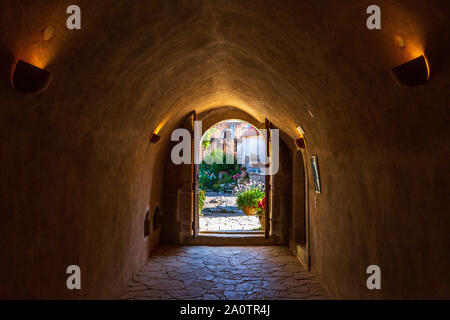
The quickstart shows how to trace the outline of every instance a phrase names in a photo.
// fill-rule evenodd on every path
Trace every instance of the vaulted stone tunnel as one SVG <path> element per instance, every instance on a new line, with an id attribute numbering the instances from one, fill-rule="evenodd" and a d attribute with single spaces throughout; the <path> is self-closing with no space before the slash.
<path id="1" fill-rule="evenodd" d="M 169 186 L 170 136 L 173 130 L 180 127 L 191 112 L 202 114 L 216 110 L 232 110 L 261 124 L 267 119 L 283 132 L 283 140 L 292 153 L 292 165 L 297 167 L 298 156 L 294 143 L 299 123 L 305 131 L 308 146 L 302 152 L 308 183 L 304 191 L 293 191 L 294 200 L 304 196 L 308 209 L 309 265 L 329 294 L 336 298 L 386 299 L 401 298 L 450 298 L 450 242 L 448 206 L 449 175 L 449 34 L 449 1 L 337 1 L 220 1 L 77 1 L 82 13 L 82 30 L 66 29 L 66 9 L 72 1 L 29 1 L 5 0 L 0 2 L 0 116 L 1 219 L 0 298 L 117 298 L 133 275 L 140 269 L 164 232 L 166 217 L 173 214 L 167 200 L 178 191 Z M 55 76 L 47 91 L 32 96 L 15 91 L 9 84 L 9 66 L 18 58 L 50 71 Z M 424 86 L 405 88 L 394 83 L 389 70 L 419 55 L 427 54 L 432 76 Z M 366 7 L 378 3 L 382 11 L 382 30 L 366 29 Z M 66 290 L 66 267 L 78 264 L 82 271 L 82 290 Z M 375 264 L 382 269 L 382 290 L 366 289 L 366 267 Z M 143 239 L 146 211 L 151 214 L 161 207 L 162 228 Z M 319 156 L 322 193 L 315 194 L 309 158 Z M 52 40 L 43 40 L 42 31 L 51 24 L 56 32 Z M 150 143 L 151 133 L 158 129 L 163 139 L 157 143 Z M 394 37 L 402 36 L 406 48 L 399 48 Z"/>

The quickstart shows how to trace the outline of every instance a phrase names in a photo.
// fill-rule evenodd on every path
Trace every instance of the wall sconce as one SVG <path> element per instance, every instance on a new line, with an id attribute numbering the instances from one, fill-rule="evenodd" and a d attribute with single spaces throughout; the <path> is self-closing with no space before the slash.
<path id="1" fill-rule="evenodd" d="M 161 138 L 162 137 L 158 134 L 154 132 L 153 132 L 151 137 L 150 140 L 151 143 L 157 143 Z"/>
<path id="2" fill-rule="evenodd" d="M 300 138 L 296 140 L 295 141 L 296 145 L 298 149 L 305 149 L 306 147 L 306 141 L 304 137 L 305 132 L 304 132 L 303 128 L 299 125 L 296 129 L 300 136 Z"/>
<path id="3" fill-rule="evenodd" d="M 296 140 L 295 141 L 296 145 L 298 149 L 305 149 L 306 147 L 306 141 L 304 137 L 302 137 Z"/>
<path id="4" fill-rule="evenodd" d="M 430 68 L 425 54 L 406 63 L 392 69 L 391 73 L 394 79 L 397 83 L 401 85 L 410 87 L 425 84 L 430 77 Z"/>
<path id="5" fill-rule="evenodd" d="M 18 60 L 18 62 L 12 65 L 11 76 L 10 80 L 12 87 L 19 91 L 27 93 L 38 93 L 43 91 L 48 88 L 50 84 L 53 77 L 51 73 L 43 69 L 37 67 L 21 60 Z"/>

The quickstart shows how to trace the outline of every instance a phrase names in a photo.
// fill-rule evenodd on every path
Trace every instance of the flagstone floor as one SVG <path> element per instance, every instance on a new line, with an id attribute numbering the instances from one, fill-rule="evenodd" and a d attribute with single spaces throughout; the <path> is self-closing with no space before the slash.
<path id="1" fill-rule="evenodd" d="M 159 246 L 152 254 L 144 266 L 133 278 L 121 298 L 141 300 L 149 299 L 153 300 L 190 299 L 219 299 L 223 300 L 262 299 L 325 299 L 329 298 L 319 282 L 312 273 L 305 271 L 287 247 L 275 246 L 231 247 L 187 246 L 183 247 L 171 246 Z"/>

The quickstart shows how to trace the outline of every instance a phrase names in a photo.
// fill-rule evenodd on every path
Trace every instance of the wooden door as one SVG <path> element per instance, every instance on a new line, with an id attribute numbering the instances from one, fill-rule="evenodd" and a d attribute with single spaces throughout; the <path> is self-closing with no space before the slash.
<path id="1" fill-rule="evenodd" d="M 270 234 L 271 222 L 270 213 L 271 203 L 270 199 L 271 191 L 271 175 L 266 170 L 265 181 L 265 226 L 261 226 L 265 231 L 265 239 L 269 239 Z M 270 128 L 271 130 L 271 124 L 269 120 L 265 118 L 266 140 L 266 154 L 267 160 L 266 168 L 270 168 L 270 162 L 268 161 L 271 154 L 271 133 Z"/>
<path id="2" fill-rule="evenodd" d="M 191 231 L 191 235 L 194 239 L 198 236 L 199 228 L 199 205 L 198 201 L 199 187 L 198 179 L 199 169 L 199 164 L 195 164 L 195 147 L 196 149 L 195 140 L 195 122 L 197 119 L 197 115 L 195 111 L 187 118 L 185 127 L 188 129 L 191 134 Z"/>

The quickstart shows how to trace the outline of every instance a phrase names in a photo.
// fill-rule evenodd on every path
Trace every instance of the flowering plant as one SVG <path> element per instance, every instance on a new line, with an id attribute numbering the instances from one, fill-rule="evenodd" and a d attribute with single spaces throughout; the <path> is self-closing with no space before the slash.
<path id="1" fill-rule="evenodd" d="M 253 189 L 248 190 L 241 193 L 237 196 L 236 203 L 238 207 L 238 208 L 243 210 L 247 207 L 248 208 L 257 208 L 259 200 L 260 202 L 264 196 L 264 192 L 260 190 L 262 189 L 257 188 L 253 188 Z"/>
<path id="2" fill-rule="evenodd" d="M 265 186 L 262 182 L 252 181 L 241 180 L 238 184 L 233 190 L 233 194 L 237 196 L 237 200 L 236 201 L 237 205 L 241 210 L 245 207 L 249 207 L 256 208 L 258 207 L 258 202 L 264 198 L 265 194 Z"/>
<path id="3" fill-rule="evenodd" d="M 217 179 L 216 175 L 207 171 L 204 171 L 200 170 L 199 175 L 199 185 L 201 189 L 209 189 L 214 183 Z"/>
<path id="4" fill-rule="evenodd" d="M 264 215 L 265 213 L 266 199 L 264 195 L 264 198 L 262 200 L 258 201 L 258 208 L 256 208 L 255 212 L 259 215 Z"/>

